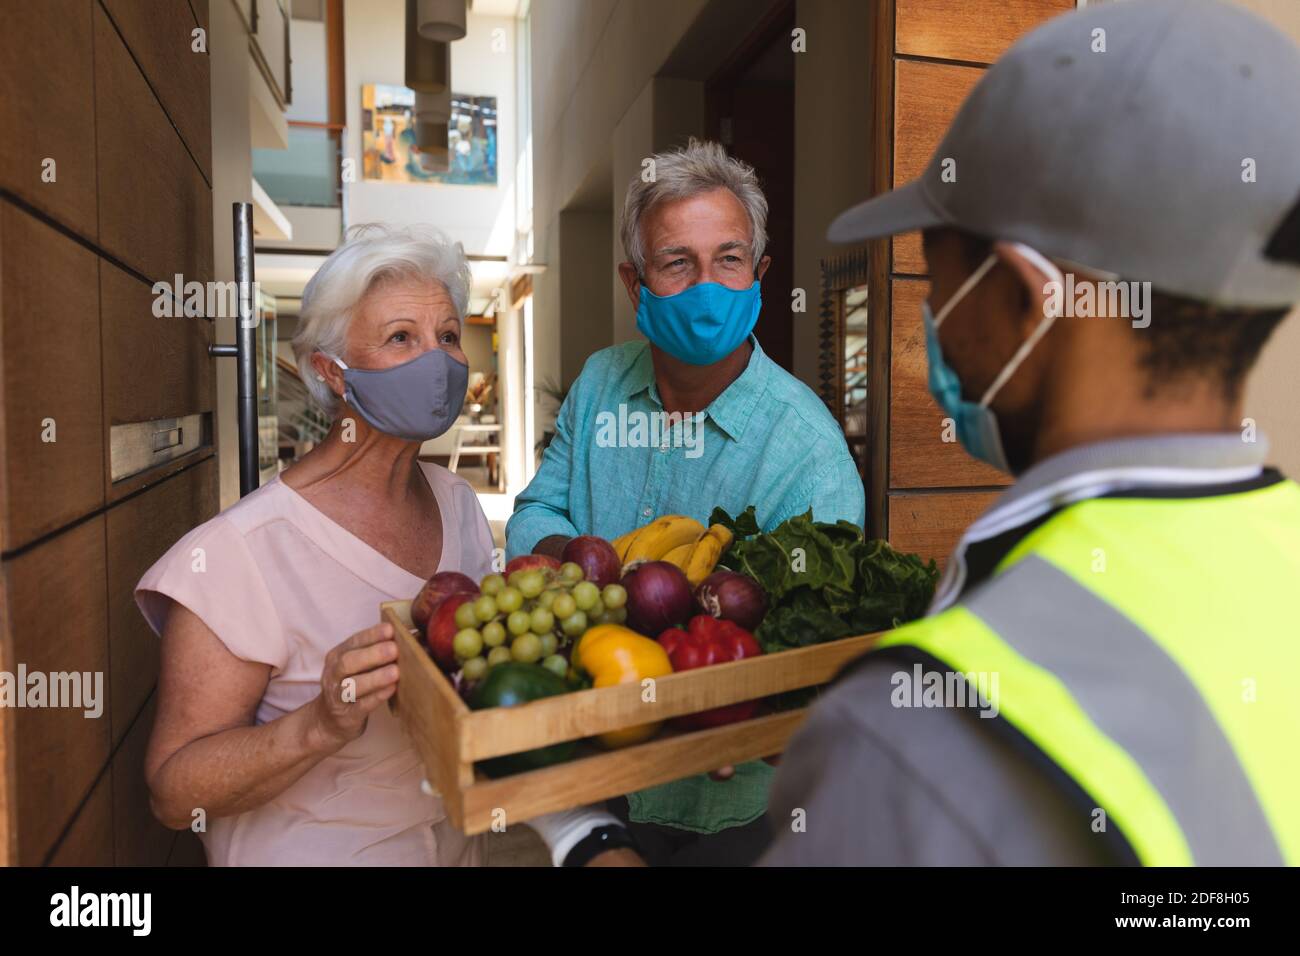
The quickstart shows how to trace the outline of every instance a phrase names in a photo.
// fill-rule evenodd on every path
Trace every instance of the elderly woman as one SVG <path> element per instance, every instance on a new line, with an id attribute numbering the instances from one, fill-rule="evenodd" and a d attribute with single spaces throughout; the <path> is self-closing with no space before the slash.
<path id="1" fill-rule="evenodd" d="M 463 480 L 417 457 L 422 442 L 445 432 L 462 408 L 468 370 L 460 339 L 471 279 L 461 248 L 425 232 L 370 226 L 356 229 L 307 285 L 293 347 L 307 387 L 335 419 L 326 440 L 281 475 L 179 540 L 137 584 L 136 601 L 162 641 L 159 706 L 145 766 L 155 815 L 177 830 L 204 820 L 203 839 L 213 865 L 473 865 L 481 852 L 446 820 L 439 801 L 421 791 L 421 763 L 386 705 L 398 686 L 397 648 L 389 626 L 376 624 L 380 601 L 412 598 L 432 573 L 457 570 L 477 579 L 491 571 L 492 537 L 475 494 Z"/>

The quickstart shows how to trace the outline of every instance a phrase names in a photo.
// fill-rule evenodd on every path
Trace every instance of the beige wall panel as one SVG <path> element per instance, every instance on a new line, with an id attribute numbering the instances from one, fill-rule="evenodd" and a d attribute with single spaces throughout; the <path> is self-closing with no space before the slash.
<path id="1" fill-rule="evenodd" d="M 95 130 L 94 126 L 92 24 L 93 0 L 46 0 L 5 4 L 0 29 L 0 128 L 0 188 L 6 188 L 79 234 L 92 240 L 97 236 Z M 52 183 L 43 178 L 46 158 L 54 160 Z"/>
<path id="2" fill-rule="evenodd" d="M 0 498 L 0 550 L 12 551 L 102 506 L 104 459 L 96 256 L 76 242 L 12 204 L 0 200 Z"/>
<path id="3" fill-rule="evenodd" d="M 924 559 L 934 558 L 942 569 L 963 531 L 993 503 L 997 496 L 995 492 L 891 493 L 889 497 L 889 540 L 892 546 L 905 553 L 917 553 Z"/>
<path id="4" fill-rule="evenodd" d="M 1031 30 L 1047 19 L 1076 8 L 1076 0 L 896 0 L 896 49 L 899 54 L 991 64 L 1023 34 Z"/>
<path id="5" fill-rule="evenodd" d="M 3 713 L 4 719 L 13 721 L 14 785 L 17 820 L 17 862 L 22 865 L 40 865 L 89 792 L 108 759 L 110 747 L 105 539 L 105 521 L 101 514 L 3 564 L 8 602 L 5 621 L 13 651 L 12 670 L 24 664 L 28 674 L 87 673 L 99 676 L 99 717 L 84 717 L 86 707 L 27 707 Z"/>
<path id="6" fill-rule="evenodd" d="M 136 0 L 103 0 L 103 4 L 172 122 L 180 132 L 188 149 L 210 183 L 212 175 L 212 152 L 210 121 L 209 59 L 206 52 L 195 52 L 193 33 L 200 26 L 188 0 L 153 0 L 145 4 Z"/>
<path id="7" fill-rule="evenodd" d="M 207 281 L 212 275 L 212 192 L 103 9 L 95 7 L 95 111 L 99 198 L 100 243 L 105 250 L 151 280 L 171 281 L 178 272 L 187 280 Z"/>

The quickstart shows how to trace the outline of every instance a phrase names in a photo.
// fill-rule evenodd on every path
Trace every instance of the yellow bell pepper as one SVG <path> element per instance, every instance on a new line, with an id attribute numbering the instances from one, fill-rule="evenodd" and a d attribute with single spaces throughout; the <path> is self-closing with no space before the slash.
<path id="1" fill-rule="evenodd" d="M 647 678 L 654 678 L 672 673 L 672 667 L 665 650 L 655 641 L 620 625 L 604 624 L 589 629 L 580 639 L 571 656 L 575 666 L 592 676 L 594 687 L 598 688 L 625 683 L 638 683 Z M 599 735 L 600 743 L 611 748 L 618 748 L 643 742 L 653 736 L 663 722 L 653 722 Z"/>

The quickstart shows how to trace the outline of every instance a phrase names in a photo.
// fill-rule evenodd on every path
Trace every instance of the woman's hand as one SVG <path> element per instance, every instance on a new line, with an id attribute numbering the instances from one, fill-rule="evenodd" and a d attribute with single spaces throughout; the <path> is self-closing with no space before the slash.
<path id="1" fill-rule="evenodd" d="M 326 654 L 321 677 L 321 693 L 314 702 L 317 731 L 327 743 L 340 747 L 360 736 L 364 731 L 370 713 L 394 695 L 400 673 L 397 664 L 398 650 L 390 623 L 380 623 L 352 635 Z"/>

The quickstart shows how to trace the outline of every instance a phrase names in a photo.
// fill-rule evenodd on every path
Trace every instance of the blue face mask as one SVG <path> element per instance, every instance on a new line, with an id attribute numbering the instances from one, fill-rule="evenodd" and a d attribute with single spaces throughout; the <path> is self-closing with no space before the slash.
<path id="1" fill-rule="evenodd" d="M 636 315 L 638 329 L 656 346 L 681 361 L 696 366 L 712 365 L 736 350 L 754 329 L 761 307 L 760 282 L 756 279 L 747 289 L 735 290 L 715 282 L 699 283 L 670 296 L 657 296 L 642 284 Z"/>
<path id="2" fill-rule="evenodd" d="M 970 455 L 1004 472 L 1012 473 L 1001 439 L 996 416 L 990 405 L 999 390 L 1014 373 L 1054 322 L 1056 314 L 1049 312 L 994 380 L 978 403 L 963 399 L 961 383 L 956 373 L 944 358 L 939 342 L 938 331 L 944 319 L 998 261 L 992 253 L 962 285 L 936 316 L 926 301 L 922 306 L 928 364 L 928 384 L 930 393 L 940 407 L 954 422 L 958 441 Z M 1053 281 L 1065 285 L 1062 274 L 1056 266 L 1035 250 L 1016 242 L 1013 246 Z"/>

